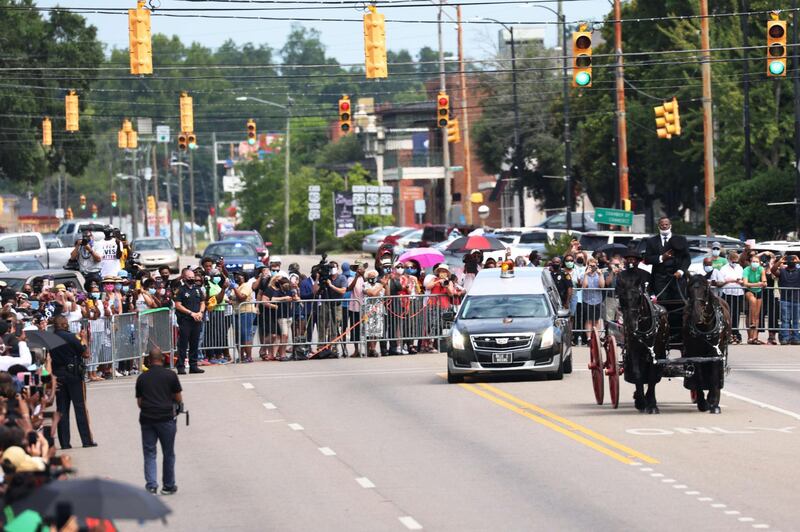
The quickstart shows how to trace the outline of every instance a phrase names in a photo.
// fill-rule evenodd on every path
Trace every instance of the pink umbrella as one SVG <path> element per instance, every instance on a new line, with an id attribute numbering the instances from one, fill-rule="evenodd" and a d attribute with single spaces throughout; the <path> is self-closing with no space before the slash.
<path id="1" fill-rule="evenodd" d="M 425 247 L 423 248 L 413 248 L 407 251 L 400 256 L 399 261 L 404 262 L 409 260 L 413 260 L 418 262 L 421 268 L 428 268 L 445 261 L 444 255 L 439 251 L 432 248 Z"/>

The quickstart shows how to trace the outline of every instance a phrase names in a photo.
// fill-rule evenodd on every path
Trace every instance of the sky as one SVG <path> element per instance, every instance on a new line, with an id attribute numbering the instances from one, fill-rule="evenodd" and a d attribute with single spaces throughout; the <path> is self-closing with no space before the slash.
<path id="1" fill-rule="evenodd" d="M 178 36 L 186 44 L 196 41 L 214 49 L 230 38 L 237 43 L 267 44 L 277 51 L 282 47 L 293 23 L 289 21 L 239 20 L 162 17 L 152 18 L 152 32 Z M 423 20 L 436 20 L 437 7 L 401 8 L 382 7 L 379 1 L 377 9 L 387 17 L 387 48 L 394 50 L 407 49 L 414 55 L 423 45 L 438 49 L 436 24 L 391 24 L 390 19 Z M 344 64 L 363 63 L 363 30 L 360 22 L 300 22 L 299 24 L 319 30 L 328 55 Z M 467 22 L 485 17 L 490 17 L 519 27 L 517 23 L 555 22 L 555 15 L 543 9 L 523 4 L 502 5 L 462 6 L 462 19 Z M 496 49 L 500 26 L 495 24 L 468 24 L 464 25 L 465 57 L 475 59 L 488 58 Z M 98 28 L 99 39 L 107 45 L 107 51 L 113 48 L 128 48 L 127 16 L 86 13 L 85 18 Z M 332 9 L 264 11 L 237 13 L 246 16 L 312 17 L 360 19 L 364 12 L 354 8 L 337 7 Z M 568 22 L 580 20 L 601 20 L 610 8 L 609 0 L 563 0 L 564 10 Z M 135 0 L 40 0 L 35 3 L 40 7 L 127 8 L 135 7 Z M 155 0 L 164 8 L 230 8 L 275 7 L 264 3 L 232 3 L 207 1 Z M 455 24 L 444 26 L 443 42 L 445 50 L 455 53 L 457 46 Z M 552 24 L 547 27 L 545 45 L 555 46 L 558 28 Z M 556 10 L 557 0 L 535 0 Z M 455 7 L 445 8 L 446 13 L 455 18 Z M 222 11 L 215 14 L 227 15 L 236 14 L 229 11 Z"/>

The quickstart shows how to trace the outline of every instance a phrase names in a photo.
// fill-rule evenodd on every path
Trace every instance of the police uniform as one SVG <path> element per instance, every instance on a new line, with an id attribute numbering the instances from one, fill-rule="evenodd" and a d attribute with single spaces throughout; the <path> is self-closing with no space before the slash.
<path id="1" fill-rule="evenodd" d="M 57 428 L 59 442 L 62 449 L 70 449 L 70 403 L 74 404 L 76 421 L 83 446 L 88 447 L 95 446 L 89 424 L 88 413 L 86 409 L 86 390 L 83 376 L 84 370 L 84 355 L 88 349 L 76 337 L 74 333 L 58 329 L 55 334 L 65 341 L 65 345 L 59 346 L 51 351 L 52 364 L 53 372 L 57 379 L 56 404 L 60 417 Z"/>
<path id="2" fill-rule="evenodd" d="M 176 309 L 179 334 L 178 343 L 179 371 L 184 368 L 188 349 L 189 364 L 191 369 L 197 369 L 199 343 L 203 322 L 195 320 L 188 314 Z M 174 294 L 174 303 L 179 303 L 188 311 L 192 313 L 199 312 L 205 297 L 202 289 L 195 285 L 182 284 Z"/>

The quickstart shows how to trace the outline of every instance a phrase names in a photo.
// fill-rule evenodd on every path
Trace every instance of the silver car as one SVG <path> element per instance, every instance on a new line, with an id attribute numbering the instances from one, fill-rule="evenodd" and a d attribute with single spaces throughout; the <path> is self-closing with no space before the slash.
<path id="1" fill-rule="evenodd" d="M 365 237 L 362 242 L 362 251 L 372 254 L 376 253 L 386 236 L 393 234 L 403 228 L 401 228 L 394 226 L 385 226 L 376 229 Z"/>
<path id="2" fill-rule="evenodd" d="M 162 237 L 142 237 L 132 241 L 131 246 L 133 253 L 133 260 L 145 268 L 150 269 L 156 269 L 164 266 L 169 267 L 171 272 L 176 273 L 179 271 L 179 257 L 169 239 Z"/>

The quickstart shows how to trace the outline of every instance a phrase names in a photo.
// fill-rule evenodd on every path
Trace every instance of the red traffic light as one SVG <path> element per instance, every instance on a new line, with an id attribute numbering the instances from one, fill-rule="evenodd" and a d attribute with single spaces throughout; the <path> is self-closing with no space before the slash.
<path id="1" fill-rule="evenodd" d="M 444 106 L 448 105 L 448 99 L 443 97 L 439 99 L 439 104 L 440 106 Z"/>
<path id="2" fill-rule="evenodd" d="M 350 108 L 349 102 L 345 102 L 347 101 L 340 103 L 340 109 L 343 111 L 348 111 Z"/>

